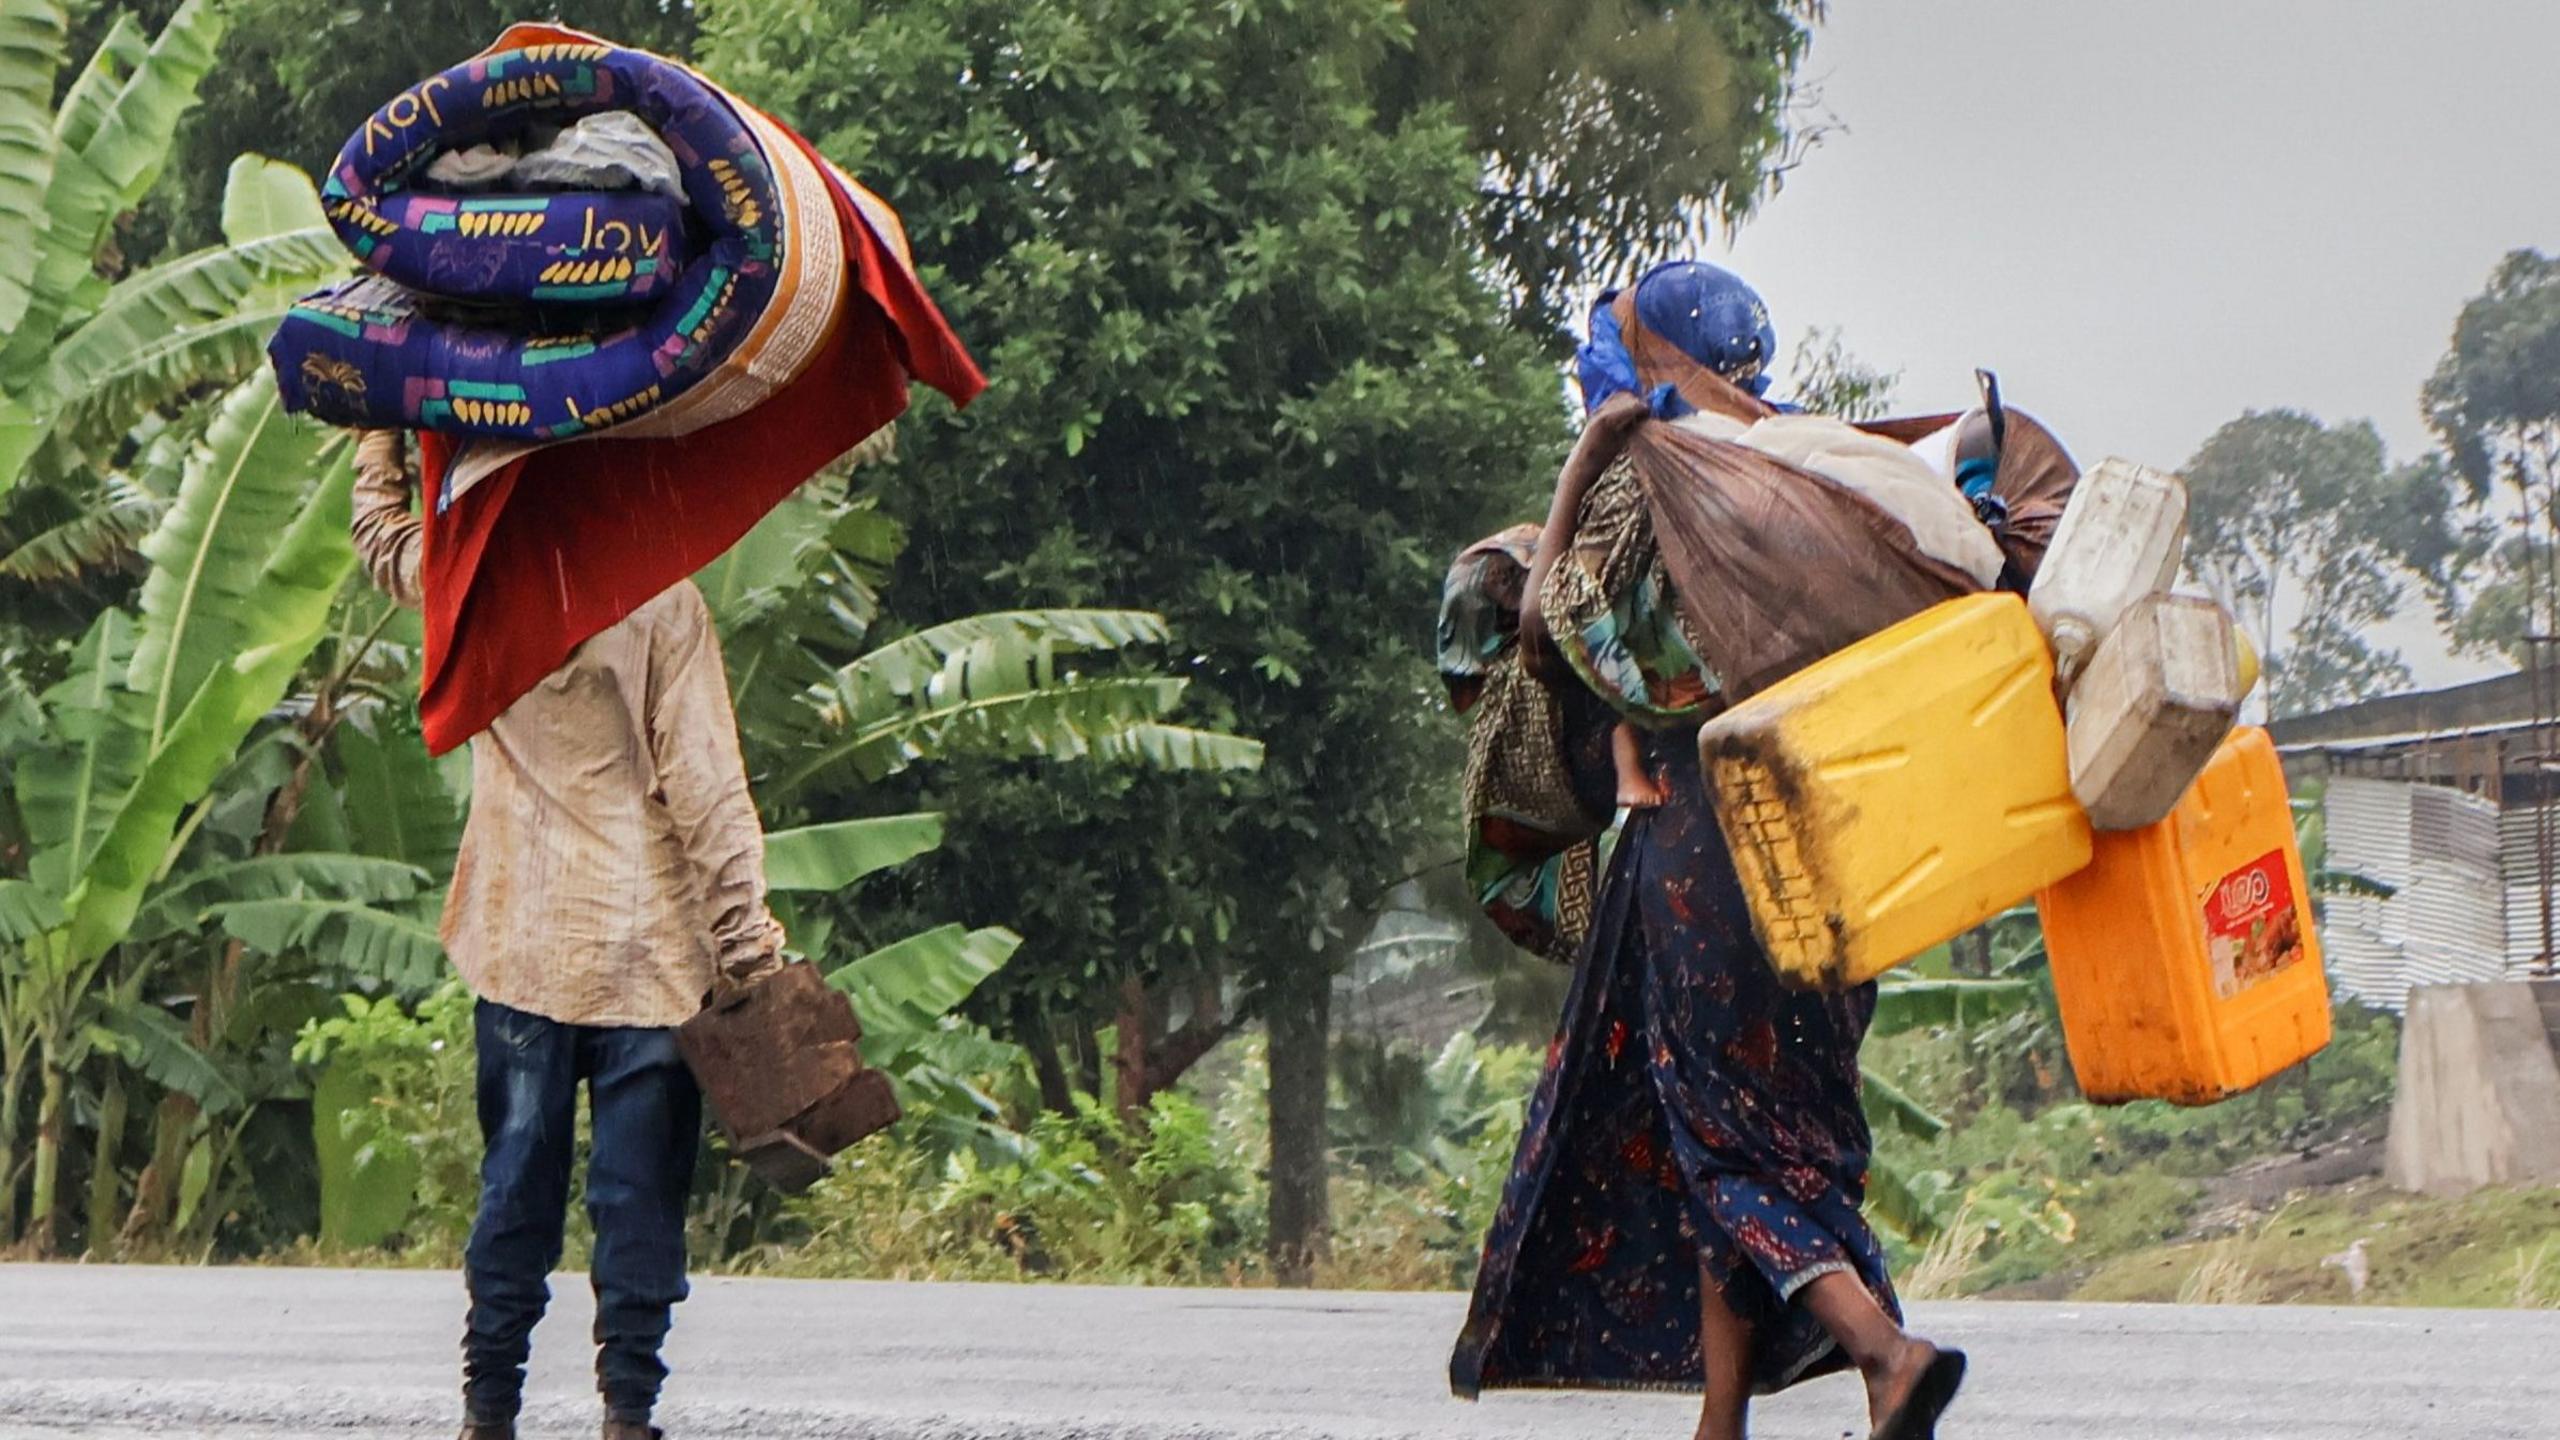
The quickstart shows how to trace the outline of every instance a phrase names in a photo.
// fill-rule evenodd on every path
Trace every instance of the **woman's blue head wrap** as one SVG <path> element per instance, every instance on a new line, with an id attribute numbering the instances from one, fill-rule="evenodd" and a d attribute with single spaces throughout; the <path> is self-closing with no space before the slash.
<path id="1" fill-rule="evenodd" d="M 1704 262 L 1678 261 L 1656 266 L 1637 282 L 1634 294 L 1636 315 L 1641 324 L 1694 360 L 1757 397 L 1769 387 L 1768 366 L 1775 354 L 1776 335 L 1765 303 L 1749 285 L 1730 272 Z M 1589 339 L 1577 354 L 1577 371 L 1588 413 L 1613 393 L 1641 393 L 1639 381 L 1612 308 L 1619 292 L 1601 294 L 1591 316 Z M 1675 396 L 1653 396 L 1657 409 L 1685 410 Z"/>

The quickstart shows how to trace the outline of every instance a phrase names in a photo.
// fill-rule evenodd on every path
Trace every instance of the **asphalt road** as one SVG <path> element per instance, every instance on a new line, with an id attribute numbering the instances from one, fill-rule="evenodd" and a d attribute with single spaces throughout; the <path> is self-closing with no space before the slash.
<path id="1" fill-rule="evenodd" d="M 676 1439 L 858 1437 L 868 1440 L 1157 1440 L 1466 1437 L 1470 1440 L 1685 1440 L 1694 1412 L 1681 1396 L 1513 1393 L 1468 1406 L 1445 1394 L 1444 1365 L 1463 1302 L 1455 1296 L 707 1280 L 680 1313 L 670 1359 L 677 1373 L 661 1416 Z M 2471 1440 L 2560 1436 L 2560 1313 L 1963 1304 L 1919 1307 L 1921 1328 L 1972 1350 L 1976 1379 L 1941 1432 L 1951 1440 L 2332 1440 L 2445 1436 Z M 233 1440 L 452 1435 L 460 1283 L 445 1273 L 0 1266 L 0 1437 L 202 1436 Z M 595 1434 L 584 1282 L 565 1280 L 538 1343 L 527 1439 Z M 1761 1403 L 1758 1433 L 1768 1440 L 1826 1440 L 1864 1434 L 1856 1385 L 1834 1378 Z"/>

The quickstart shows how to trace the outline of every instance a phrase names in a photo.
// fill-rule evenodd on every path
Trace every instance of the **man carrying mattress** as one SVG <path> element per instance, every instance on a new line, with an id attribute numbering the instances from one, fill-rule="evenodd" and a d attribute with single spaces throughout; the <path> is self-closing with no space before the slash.
<path id="1" fill-rule="evenodd" d="M 718 968 L 744 980 L 780 964 L 781 930 L 767 912 L 760 825 L 746 782 L 718 643 L 701 593 L 684 580 L 586 642 L 472 739 L 473 798 L 441 928 L 448 954 L 477 997 L 478 1109 L 486 1147 L 480 1205 L 468 1244 L 463 1440 L 513 1440 L 532 1333 L 549 1299 L 547 1278 L 561 1258 L 580 1084 L 588 1088 L 594 1136 L 585 1201 L 595 1230 L 592 1267 L 604 1440 L 652 1440 L 651 1415 L 667 1371 L 659 1355 L 675 1303 L 686 1296 L 684 1220 L 701 1130 L 701 1098 L 676 1046 L 674 1027 L 697 1012 Z M 398 433 L 370 431 L 358 445 L 352 536 L 371 581 L 405 606 L 419 606 L 422 524 L 413 511 Z"/>

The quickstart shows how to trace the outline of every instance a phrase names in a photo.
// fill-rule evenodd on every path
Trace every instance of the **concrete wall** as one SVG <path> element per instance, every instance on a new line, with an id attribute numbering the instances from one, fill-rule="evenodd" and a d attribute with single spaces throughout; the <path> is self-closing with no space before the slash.
<path id="1" fill-rule="evenodd" d="M 2560 1180 L 2560 1057 L 2554 1057 L 2553 1022 L 2560 1019 L 2560 984 L 2499 983 L 2421 987 L 2410 992 L 2387 1150 L 2386 1178 L 2402 1190 L 2454 1196 L 2484 1186 Z"/>

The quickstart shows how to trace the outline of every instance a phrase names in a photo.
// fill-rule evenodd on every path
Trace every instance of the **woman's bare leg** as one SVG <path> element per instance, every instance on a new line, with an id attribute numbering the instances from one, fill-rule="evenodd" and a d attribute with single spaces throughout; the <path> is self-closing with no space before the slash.
<path id="1" fill-rule="evenodd" d="M 1929 1341 L 1908 1334 L 1881 1309 L 1868 1289 L 1853 1273 L 1836 1272 L 1820 1277 L 1799 1292 L 1799 1298 L 1845 1352 L 1866 1382 L 1874 1431 L 1880 1436 L 1934 1374 L 1933 1387 L 1943 1384 L 1946 1394 L 1932 1397 L 1911 1436 L 1927 1436 L 1961 1372 L 1961 1356 L 1952 1356 L 1957 1367 L 1950 1379 L 1942 1362 L 1951 1356 Z"/>
<path id="2" fill-rule="evenodd" d="M 1746 1440 L 1754 1335 L 1753 1327 L 1730 1308 L 1715 1280 L 1702 1266 L 1700 1280 L 1702 1315 L 1702 1357 L 1704 1368 L 1704 1399 L 1696 1440 Z"/>

